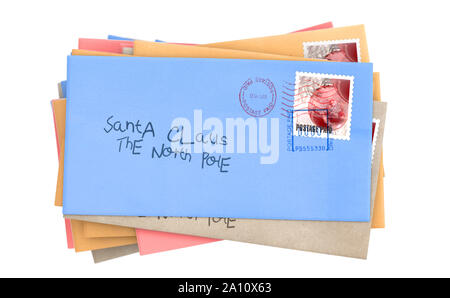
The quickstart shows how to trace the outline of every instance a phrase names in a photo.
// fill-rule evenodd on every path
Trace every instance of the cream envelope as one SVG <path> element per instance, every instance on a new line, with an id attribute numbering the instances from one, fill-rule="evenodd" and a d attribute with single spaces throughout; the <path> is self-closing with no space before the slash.
<path id="1" fill-rule="evenodd" d="M 197 233 L 203 234 L 205 231 L 200 228 L 201 231 L 194 231 L 196 230 L 195 226 L 189 225 L 189 231 L 184 231 L 184 228 L 175 223 L 177 225 L 169 224 L 170 226 L 171 232 L 175 232 L 217 238 L 223 238 L 217 235 L 223 234 L 224 238 L 228 239 L 280 246 L 308 250 L 351 256 L 358 257 L 366 257 L 367 247 L 363 242 L 368 242 L 369 232 L 365 230 L 369 228 L 367 224 L 364 226 L 351 223 L 339 226 L 339 223 L 324 223 L 325 227 L 329 224 L 338 226 L 337 230 L 344 229 L 343 234 L 350 235 L 360 234 L 357 238 L 358 245 L 352 248 L 342 247 L 342 243 L 338 245 L 334 243 L 330 245 L 336 248 L 325 247 L 331 240 L 326 240 L 318 247 L 313 243 L 307 244 L 302 244 L 296 243 L 292 244 L 286 243 L 293 241 L 279 240 L 274 239 L 268 243 L 262 238 L 267 238 L 267 235 L 260 235 L 261 239 L 254 239 L 248 235 L 241 237 L 241 233 L 237 232 L 230 236 L 222 233 L 221 231 L 216 231 L 213 229 L 209 229 L 206 232 L 211 235 L 201 235 Z M 152 225 L 151 229 L 160 230 L 167 228 L 165 224 L 157 220 L 155 222 L 156 227 L 152 224 L 155 218 L 148 218 L 140 219 L 130 218 L 126 219 L 122 218 L 110 218 L 100 217 L 87 217 L 79 219 L 87 219 L 93 221 L 118 224 L 127 226 L 136 226 L 147 229 Z M 320 230 L 323 223 L 315 222 L 290 222 L 287 228 L 288 228 L 293 224 L 292 228 L 297 229 Z M 337 235 L 339 239 L 339 231 L 336 235 L 336 229 L 331 228 L 332 233 L 327 237 L 335 238 Z M 302 240 L 300 236 L 299 242 L 311 242 L 306 238 Z M 267 223 L 271 222 L 263 220 L 258 223 L 263 222 L 265 229 Z M 355 229 L 354 233 L 348 233 L 348 228 Z M 297 228 L 295 223 L 299 223 L 306 226 L 300 226 Z M 84 53 L 82 51 L 74 51 L 74 54 Z M 261 230 L 261 225 L 259 227 L 257 222 L 255 228 Z M 179 219 L 183 224 L 187 224 L 184 219 Z M 209 219 L 199 219 L 196 222 L 204 221 Z M 341 235 L 340 240 L 345 239 L 345 235 Z M 346 241 L 349 245 L 356 241 Z M 173 222 L 172 218 L 170 220 L 164 222 Z M 143 219 L 146 224 L 141 223 Z M 317 234 L 321 234 L 319 230 Z M 314 226 L 309 227 L 310 224 Z M 243 222 L 241 219 L 239 222 Z"/>

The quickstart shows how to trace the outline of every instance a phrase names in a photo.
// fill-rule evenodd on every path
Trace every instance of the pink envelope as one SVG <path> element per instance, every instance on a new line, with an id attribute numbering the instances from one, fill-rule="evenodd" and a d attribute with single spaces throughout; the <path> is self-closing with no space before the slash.
<path id="1" fill-rule="evenodd" d="M 137 239 L 140 255 L 145 255 L 165 251 L 171 250 L 204 244 L 212 242 L 221 241 L 217 239 L 206 238 L 180 234 L 169 233 L 156 231 L 136 229 L 136 233 Z"/>
<path id="2" fill-rule="evenodd" d="M 171 250 L 204 244 L 212 242 L 221 241 L 221 240 L 187 235 L 147 230 L 136 229 L 136 234 L 140 255 L 144 255 Z M 121 55 L 123 47 L 132 48 L 133 46 L 133 41 L 107 40 L 91 39 L 79 38 L 79 50 L 85 50 L 98 51 L 114 53 L 120 53 Z M 301 30 L 298 31 L 304 31 L 331 28 L 333 27 L 333 23 L 329 22 Z"/>
<path id="3" fill-rule="evenodd" d="M 92 39 L 83 38 L 79 38 L 78 47 L 79 49 L 84 50 L 96 51 L 113 53 L 122 54 L 123 52 L 123 48 L 133 48 L 134 42 L 132 41 L 114 40 Z"/>
<path id="4" fill-rule="evenodd" d="M 69 219 L 65 219 L 66 236 L 67 240 L 67 245 L 69 249 L 73 249 L 74 247 L 73 238 L 72 234 L 71 223 Z"/>
<path id="5" fill-rule="evenodd" d="M 297 32 L 310 31 L 325 29 L 333 28 L 333 24 L 332 22 L 329 22 L 321 24 L 318 25 L 303 29 L 292 32 L 293 33 Z"/>
<path id="6" fill-rule="evenodd" d="M 97 39 L 79 38 L 78 49 L 83 50 L 96 51 L 114 53 L 119 54 L 123 54 L 123 48 L 133 48 L 135 42 L 127 40 L 113 40 Z M 291 33 L 306 31 L 311 31 L 316 30 L 333 28 L 333 23 L 331 22 L 321 24 L 292 32 Z M 173 43 L 171 44 L 190 45 L 196 45 L 191 43 Z"/>

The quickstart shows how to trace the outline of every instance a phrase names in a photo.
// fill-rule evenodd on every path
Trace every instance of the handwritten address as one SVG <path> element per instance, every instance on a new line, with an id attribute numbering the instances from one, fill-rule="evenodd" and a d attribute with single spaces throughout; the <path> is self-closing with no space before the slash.
<path id="1" fill-rule="evenodd" d="M 116 147 L 119 152 L 127 152 L 133 155 L 141 155 L 145 154 L 144 145 L 144 141 L 149 138 L 155 139 L 157 133 L 153 124 L 151 121 L 143 122 L 139 120 L 135 121 L 125 121 L 115 120 L 113 115 L 106 119 L 106 124 L 103 129 L 106 134 L 114 132 L 124 135 L 116 140 Z M 182 138 L 177 139 L 173 137 L 174 132 L 180 131 L 180 127 L 171 127 L 166 134 L 167 143 L 152 145 L 149 155 L 152 159 L 159 159 L 168 158 L 177 159 L 189 163 L 195 161 L 194 155 L 184 149 L 175 149 L 170 146 L 171 143 L 178 142 L 182 145 L 188 145 L 194 143 L 184 143 Z M 216 168 L 221 173 L 225 173 L 229 172 L 230 163 L 231 157 L 226 157 L 221 155 L 203 151 L 200 155 L 199 164 L 202 169 L 211 168 Z M 226 136 L 216 137 L 215 139 L 202 134 L 196 138 L 204 143 L 207 139 L 210 142 L 217 142 L 221 145 L 226 145 L 227 140 Z"/>

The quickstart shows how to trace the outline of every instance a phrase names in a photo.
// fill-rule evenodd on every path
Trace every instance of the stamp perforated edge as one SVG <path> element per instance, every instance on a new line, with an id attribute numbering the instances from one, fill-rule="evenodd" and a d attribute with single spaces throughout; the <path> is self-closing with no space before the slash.
<path id="1" fill-rule="evenodd" d="M 375 124 L 375 130 L 373 134 L 372 147 L 372 157 L 371 162 L 373 165 L 373 162 L 376 146 L 379 129 L 380 121 L 381 120 L 377 118 L 373 118 L 373 120 L 372 120 Z"/>
<path id="2" fill-rule="evenodd" d="M 333 40 L 315 41 L 307 42 L 303 42 L 303 54 L 305 58 L 309 58 L 311 57 L 307 57 L 306 52 L 307 54 L 307 46 L 314 45 L 326 45 L 333 44 L 352 43 L 356 43 L 357 45 L 357 54 L 358 62 L 361 62 L 360 40 L 359 38 L 358 38 L 354 39 L 349 39 Z"/>
<path id="3" fill-rule="evenodd" d="M 350 139 L 351 131 L 352 109 L 353 98 L 354 80 L 354 76 L 340 75 L 321 73 L 301 72 L 297 71 L 296 74 L 295 87 L 296 91 L 299 87 L 298 85 L 300 76 L 305 76 L 321 78 L 339 79 L 343 79 L 350 80 L 349 100 L 348 117 L 348 133 L 344 136 L 329 134 L 329 138 L 349 141 Z M 326 136 L 324 135 L 319 136 L 315 135 L 310 137 L 321 138 L 326 138 Z M 295 95 L 294 100 L 295 102 Z"/>

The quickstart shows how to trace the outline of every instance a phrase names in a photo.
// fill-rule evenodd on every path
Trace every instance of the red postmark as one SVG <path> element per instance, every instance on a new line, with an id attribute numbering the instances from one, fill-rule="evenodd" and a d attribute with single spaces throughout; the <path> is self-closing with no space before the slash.
<path id="1" fill-rule="evenodd" d="M 245 81 L 240 90 L 239 94 L 239 98 L 240 104 L 243 110 L 249 115 L 255 117 L 262 117 L 268 115 L 274 108 L 276 104 L 277 96 L 276 90 L 274 85 L 269 79 L 257 77 L 255 78 L 250 78 Z"/>

